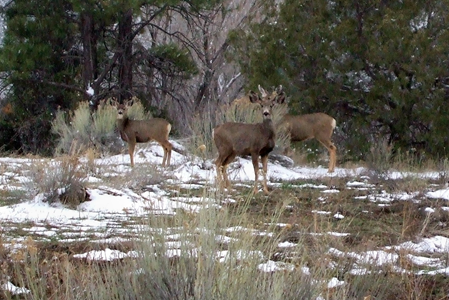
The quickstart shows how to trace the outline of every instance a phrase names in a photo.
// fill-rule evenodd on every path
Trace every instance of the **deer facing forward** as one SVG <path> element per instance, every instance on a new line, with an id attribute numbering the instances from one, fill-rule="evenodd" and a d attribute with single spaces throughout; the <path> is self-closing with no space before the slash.
<path id="1" fill-rule="evenodd" d="M 220 185 L 229 188 L 230 184 L 226 170 L 229 164 L 233 161 L 236 156 L 240 156 L 251 155 L 255 176 L 254 193 L 258 193 L 259 156 L 261 157 L 263 169 L 263 190 L 268 195 L 267 180 L 267 171 L 268 155 L 273 149 L 275 145 L 275 129 L 271 118 L 272 108 L 275 104 L 280 104 L 284 102 L 285 97 L 281 87 L 270 95 L 263 88 L 259 86 L 261 97 L 254 92 L 250 91 L 249 98 L 252 103 L 259 103 L 262 109 L 263 122 L 256 124 L 250 124 L 230 122 L 225 123 L 214 128 L 213 135 L 214 141 L 218 151 L 218 157 L 215 162 L 217 174 L 217 179 Z"/>
<path id="2" fill-rule="evenodd" d="M 117 115 L 117 123 L 121 138 L 124 141 L 128 144 L 128 148 L 131 166 L 134 166 L 134 161 L 133 157 L 136 143 L 145 143 L 154 140 L 162 146 L 164 153 L 162 164 L 163 167 L 170 164 L 172 145 L 168 140 L 168 138 L 171 128 L 171 124 L 163 118 L 155 118 L 144 120 L 131 120 L 127 115 L 128 107 L 133 104 L 126 102 L 123 104 L 116 103 Z"/>

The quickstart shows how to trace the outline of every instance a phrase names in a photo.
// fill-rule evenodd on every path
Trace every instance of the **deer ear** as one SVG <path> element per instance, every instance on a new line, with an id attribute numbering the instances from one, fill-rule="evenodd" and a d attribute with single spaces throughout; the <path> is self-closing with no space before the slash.
<path id="1" fill-rule="evenodd" d="M 117 107 L 119 104 L 115 97 L 112 97 L 111 99 L 110 97 L 108 101 L 109 105 Z"/>
<path id="2" fill-rule="evenodd" d="M 262 97 L 266 97 L 268 94 L 264 88 L 259 85 L 258 84 L 258 88 L 262 96 Z"/>
<path id="3" fill-rule="evenodd" d="M 280 104 L 284 103 L 285 99 L 285 94 L 282 90 L 280 93 L 279 92 L 275 100 L 278 104 Z"/>
<path id="4" fill-rule="evenodd" d="M 260 102 L 260 99 L 258 94 L 253 91 L 250 91 L 249 94 L 249 99 L 251 103 L 256 103 Z"/>
<path id="5" fill-rule="evenodd" d="M 276 93 L 279 94 L 283 93 L 283 88 L 281 84 L 280 86 L 275 89 Z"/>
<path id="6" fill-rule="evenodd" d="M 133 99 L 127 99 L 129 100 L 125 100 L 124 103 L 125 106 L 129 107 L 133 105 L 134 101 Z"/>

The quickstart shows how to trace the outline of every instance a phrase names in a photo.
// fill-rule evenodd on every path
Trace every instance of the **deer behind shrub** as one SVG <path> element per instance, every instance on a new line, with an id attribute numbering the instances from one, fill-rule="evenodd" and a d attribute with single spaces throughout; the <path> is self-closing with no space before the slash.
<path id="1" fill-rule="evenodd" d="M 154 140 L 162 146 L 164 153 L 162 164 L 163 167 L 170 165 L 172 145 L 168 139 L 171 128 L 171 124 L 163 118 L 153 118 L 145 120 L 131 120 L 127 115 L 128 107 L 133 104 L 126 102 L 123 104 L 116 103 L 117 115 L 117 123 L 121 138 L 128 144 L 128 148 L 131 166 L 134 166 L 134 161 L 133 157 L 136 143 L 145 143 Z"/>
<path id="2" fill-rule="evenodd" d="M 250 92 L 249 98 L 252 103 L 259 103 L 262 109 L 263 123 L 252 124 L 229 122 L 225 123 L 214 128 L 213 135 L 214 141 L 218 151 L 218 157 L 215 162 L 217 174 L 217 179 L 220 185 L 229 188 L 230 184 L 226 170 L 229 164 L 233 161 L 236 156 L 240 156 L 251 155 L 255 176 L 254 194 L 258 192 L 258 187 L 259 156 L 261 157 L 263 169 L 263 191 L 268 194 L 267 181 L 267 171 L 268 155 L 273 149 L 275 145 L 275 131 L 271 116 L 273 105 L 284 102 L 285 98 L 281 87 L 270 95 L 263 88 L 259 86 L 261 97 L 254 92 Z"/>

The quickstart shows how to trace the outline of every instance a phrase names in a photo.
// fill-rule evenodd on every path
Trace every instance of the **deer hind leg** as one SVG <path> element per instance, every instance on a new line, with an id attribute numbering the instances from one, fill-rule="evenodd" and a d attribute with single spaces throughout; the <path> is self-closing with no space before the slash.
<path id="1" fill-rule="evenodd" d="M 267 185 L 267 170 L 268 158 L 268 154 L 267 156 L 263 156 L 261 160 L 262 160 L 263 172 L 263 189 L 265 194 L 269 194 L 268 188 Z"/>
<path id="2" fill-rule="evenodd" d="M 336 158 L 337 160 L 336 153 L 337 149 L 335 145 L 333 144 L 331 144 L 331 146 L 329 148 L 330 159 L 329 164 L 329 171 L 330 173 L 334 172 L 336 164 Z"/>
<path id="3" fill-rule="evenodd" d="M 223 160 L 220 155 L 219 155 L 215 162 L 217 176 L 216 180 L 220 188 L 220 190 L 223 186 L 223 179 L 224 181 L 223 174 Z"/>
<path id="4" fill-rule="evenodd" d="M 160 144 L 162 147 L 164 151 L 164 155 L 162 163 L 162 167 L 169 166 L 170 166 L 171 154 L 172 148 L 172 144 L 168 141 L 163 141 L 165 142 L 161 142 Z"/>
<path id="5" fill-rule="evenodd" d="M 322 140 L 318 139 L 320 143 L 321 143 L 328 149 L 329 153 L 329 167 L 328 172 L 331 173 L 335 171 L 336 161 L 336 153 L 337 149 L 335 145 L 329 140 Z"/>
<path id="6" fill-rule="evenodd" d="M 255 177 L 254 190 L 254 194 L 257 194 L 258 192 L 258 181 L 259 163 L 258 154 L 253 154 L 251 155 L 252 159 L 252 163 L 254 168 Z"/>

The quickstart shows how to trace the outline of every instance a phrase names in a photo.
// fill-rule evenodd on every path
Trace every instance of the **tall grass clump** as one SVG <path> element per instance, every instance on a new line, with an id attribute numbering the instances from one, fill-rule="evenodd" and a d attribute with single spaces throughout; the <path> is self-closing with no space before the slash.
<path id="1" fill-rule="evenodd" d="M 212 133 L 214 126 L 213 118 L 209 114 L 205 115 L 201 115 L 197 114 L 193 118 L 191 126 L 192 135 L 186 144 L 189 153 L 198 154 L 202 155 L 205 158 L 210 158 L 214 156 L 215 150 L 213 142 L 213 138 Z M 198 147 L 204 145 L 203 151 L 199 154 Z"/>
<path id="2" fill-rule="evenodd" d="M 30 175 L 29 190 L 35 195 L 41 197 L 42 201 L 52 204 L 58 202 L 69 205 L 71 207 L 75 207 L 82 202 L 86 201 L 88 197 L 86 190 L 88 175 L 88 171 L 83 164 L 80 163 L 78 155 L 65 155 L 51 161 L 41 160 L 34 161 L 30 169 Z"/>
<path id="3" fill-rule="evenodd" d="M 148 295 L 148 299 L 296 299 L 310 298 L 314 293 L 310 279 L 299 270 L 291 270 L 287 272 L 265 272 L 260 269 L 260 265 L 268 261 L 275 253 L 280 232 L 273 235 L 255 234 L 258 230 L 253 219 L 247 213 L 251 199 L 246 199 L 230 208 L 224 208 L 210 202 L 212 195 L 207 195 L 203 200 L 200 211 L 194 215 L 178 213 L 173 218 L 159 217 L 150 218 L 148 228 L 142 231 L 142 238 L 138 243 L 138 252 L 142 254 L 138 259 L 135 279 L 138 284 L 135 289 L 140 295 Z M 271 223 L 277 223 L 281 212 L 280 210 L 273 214 Z M 147 279 L 151 274 L 152 280 Z M 286 293 L 287 286 L 290 291 Z"/>
<path id="4" fill-rule="evenodd" d="M 376 143 L 374 143 L 369 152 L 367 156 L 367 164 L 370 170 L 374 170 L 377 174 L 382 175 L 390 169 L 392 165 L 393 152 L 393 148 L 386 139 L 381 139 Z"/>
<path id="5" fill-rule="evenodd" d="M 76 110 L 72 113 L 68 113 L 63 111 L 58 111 L 52 125 L 52 132 L 58 136 L 58 142 L 55 153 L 60 154 L 68 154 L 73 146 L 73 142 L 83 152 L 90 148 L 94 149 L 99 153 L 119 153 L 122 148 L 122 142 L 119 134 L 116 130 L 116 119 L 117 113 L 114 105 L 107 101 L 103 102 L 94 113 L 91 113 L 88 102 L 86 101 L 80 103 Z M 132 119 L 145 119 L 150 117 L 150 114 L 146 112 L 141 102 L 137 99 L 133 99 L 133 104 L 128 111 L 128 116 Z"/>
<path id="6" fill-rule="evenodd" d="M 447 158 L 442 158 L 444 159 L 440 159 L 435 163 L 437 171 L 439 172 L 439 178 L 441 182 L 448 182 L 449 180 L 449 159 Z"/>

